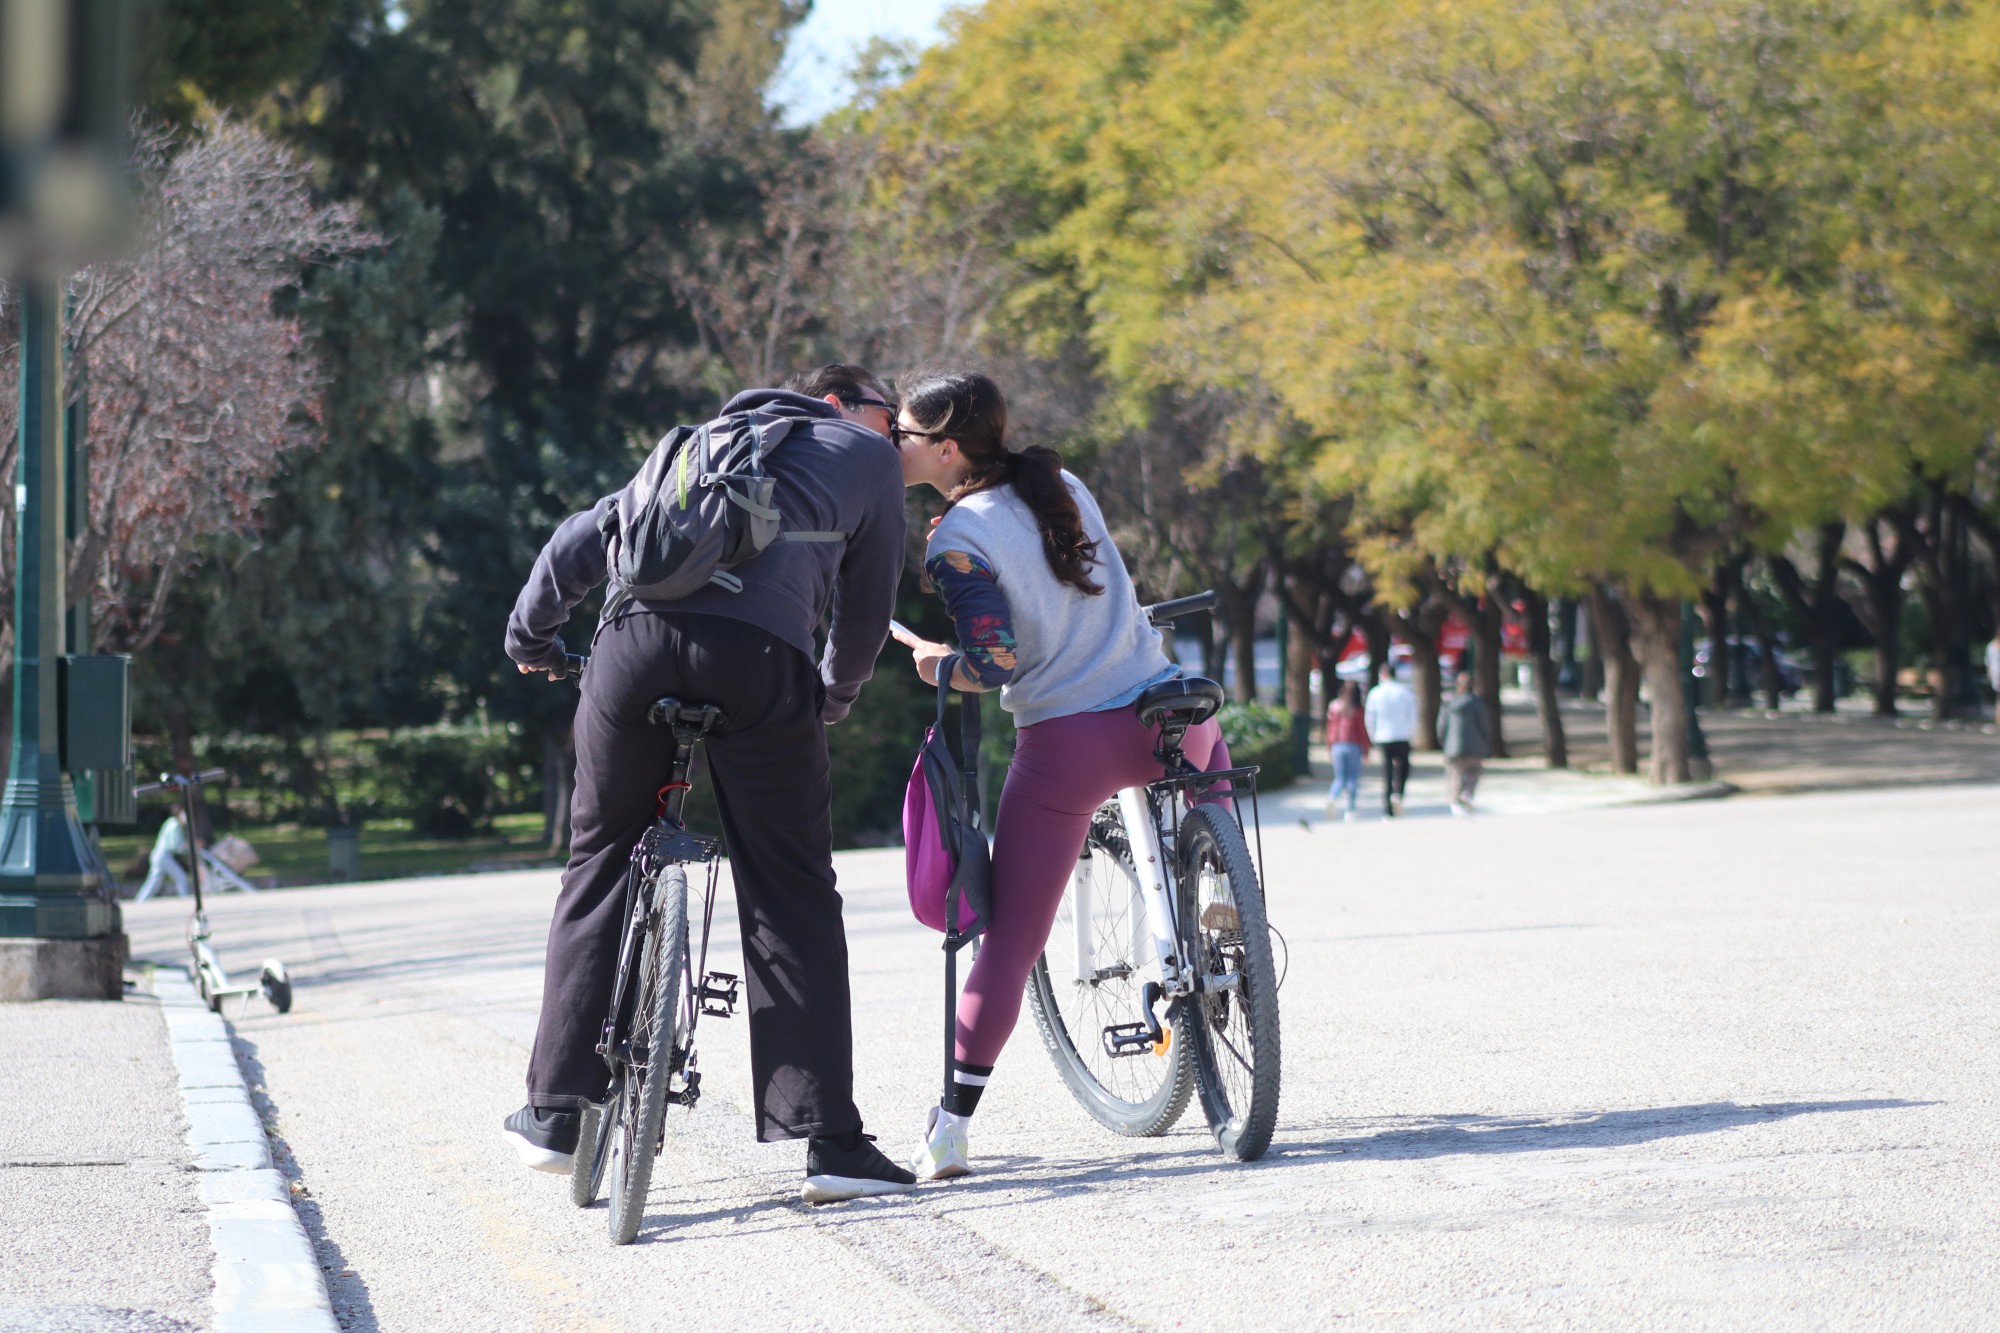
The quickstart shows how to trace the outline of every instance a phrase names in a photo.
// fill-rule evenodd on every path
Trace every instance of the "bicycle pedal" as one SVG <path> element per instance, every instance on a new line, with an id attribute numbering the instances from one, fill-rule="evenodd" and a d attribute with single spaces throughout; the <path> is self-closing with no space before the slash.
<path id="1" fill-rule="evenodd" d="M 691 1108 L 699 1101 L 701 1077 L 698 1071 L 687 1071 L 683 1085 L 679 1090 L 670 1090 L 668 1100 L 679 1105 Z"/>
<path id="2" fill-rule="evenodd" d="M 1151 1043 L 1151 1052 L 1157 1057 L 1165 1056 L 1172 1045 L 1173 1031 L 1170 1025 L 1162 1024 L 1161 1030 L 1157 1039 Z"/>
<path id="3" fill-rule="evenodd" d="M 1103 1030 L 1103 1049 L 1110 1058 L 1123 1058 L 1158 1053 L 1155 1049 L 1156 1039 L 1145 1023 L 1131 1023 L 1122 1025 L 1107 1025 Z"/>
<path id="4" fill-rule="evenodd" d="M 732 1017 L 739 1000 L 740 980 L 736 975 L 710 971 L 703 979 L 697 992 L 703 1014 L 723 1018 Z"/>
<path id="5" fill-rule="evenodd" d="M 1241 931 L 1240 913 L 1233 904 L 1217 901 L 1209 904 L 1202 909 L 1199 924 L 1203 930 L 1220 933 Z"/>

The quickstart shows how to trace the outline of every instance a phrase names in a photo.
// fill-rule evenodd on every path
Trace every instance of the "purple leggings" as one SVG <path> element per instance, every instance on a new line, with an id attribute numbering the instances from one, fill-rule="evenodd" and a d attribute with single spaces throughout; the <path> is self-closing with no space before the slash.
<path id="1" fill-rule="evenodd" d="M 957 1008 L 956 1057 L 968 1065 L 993 1066 L 1016 1023 L 1031 969 L 1047 942 L 1058 904 L 1079 859 L 1093 812 L 1119 790 L 1157 780 L 1164 772 L 1154 755 L 1158 732 L 1141 724 L 1131 708 L 1058 717 L 1020 729 L 998 809 L 992 872 L 992 915 Z M 1182 750 L 1190 762 L 1204 770 L 1231 766 L 1218 724 L 1213 719 L 1187 731 Z"/>

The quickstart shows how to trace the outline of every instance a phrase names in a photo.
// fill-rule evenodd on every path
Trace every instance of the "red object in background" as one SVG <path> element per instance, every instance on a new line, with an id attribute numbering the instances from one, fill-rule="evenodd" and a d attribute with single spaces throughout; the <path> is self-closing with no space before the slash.
<path id="1" fill-rule="evenodd" d="M 1452 664 L 1463 657 L 1472 641 L 1471 627 L 1455 615 L 1448 617 L 1439 633 L 1438 646 L 1440 657 L 1446 664 Z M 1526 628 L 1516 615 L 1503 619 L 1502 632 L 1502 656 L 1525 657 L 1529 651 Z M 1368 645 L 1365 637 L 1357 633 L 1351 640 L 1339 663 L 1340 668 L 1366 663 L 1368 659 Z M 1394 664 L 1405 660 L 1409 654 L 1407 642 L 1398 635 L 1391 639 L 1390 661 Z"/>

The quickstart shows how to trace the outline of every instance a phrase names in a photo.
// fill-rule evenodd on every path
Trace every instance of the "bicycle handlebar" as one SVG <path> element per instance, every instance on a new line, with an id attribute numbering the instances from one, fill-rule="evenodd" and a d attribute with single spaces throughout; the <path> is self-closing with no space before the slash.
<path id="1" fill-rule="evenodd" d="M 1217 594 L 1212 590 L 1147 606 L 1144 610 L 1150 623 L 1156 627 L 1167 625 L 1179 617 L 1205 611 L 1213 610 L 1217 603 Z"/>
<path id="2" fill-rule="evenodd" d="M 214 768 L 191 774 L 179 774 L 163 773 L 158 781 L 134 785 L 133 791 L 135 795 L 143 795 L 171 789 L 180 790 L 192 786 L 199 786 L 228 778 L 227 769 Z"/>

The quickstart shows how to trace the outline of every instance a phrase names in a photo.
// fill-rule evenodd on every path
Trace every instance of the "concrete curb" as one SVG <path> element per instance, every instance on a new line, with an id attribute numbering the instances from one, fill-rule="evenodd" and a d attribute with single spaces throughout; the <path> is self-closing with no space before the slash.
<path id="1" fill-rule="evenodd" d="M 1653 792 L 1617 803 L 1625 806 L 1663 804 L 1703 800 L 1723 799 L 1739 793 L 1741 789 L 1733 783 L 1719 779 L 1684 783 L 1660 788 Z"/>
<path id="2" fill-rule="evenodd" d="M 159 968 L 153 972 L 153 986 L 165 1019 L 189 1127 L 188 1142 L 207 1215 L 214 1255 L 214 1301 L 216 1333 L 339 1333 L 324 1279 L 311 1244 L 293 1208 L 284 1181 L 272 1164 L 268 1142 L 235 1058 L 227 1023 L 204 1006 L 186 975 L 177 968 Z"/>

